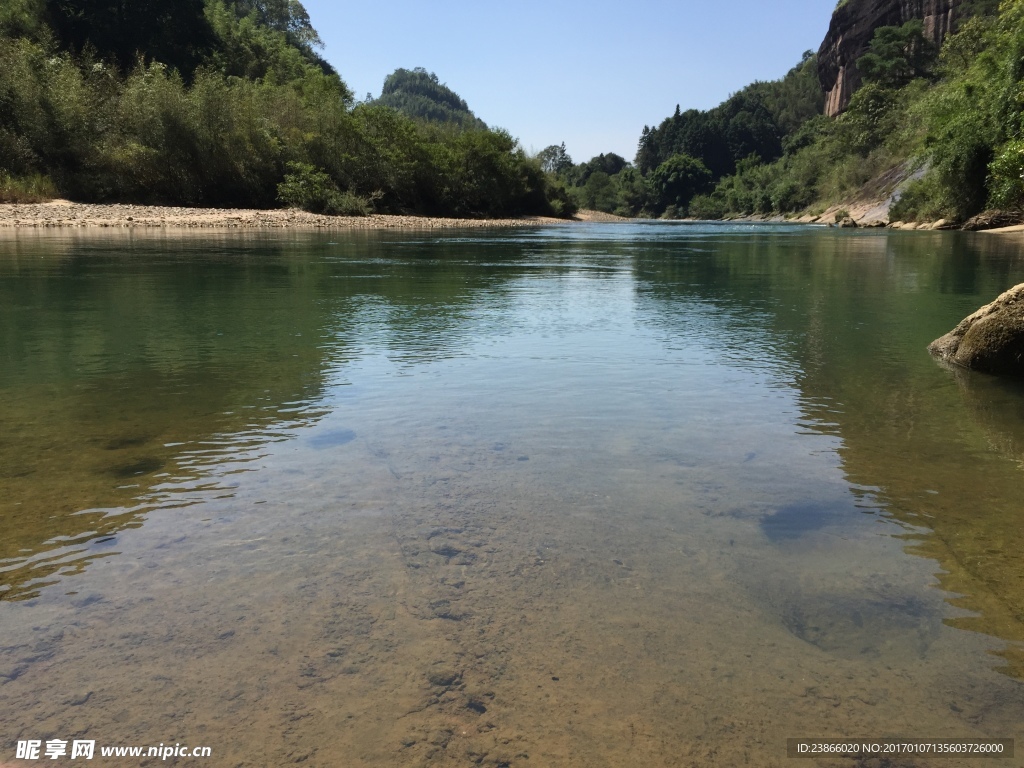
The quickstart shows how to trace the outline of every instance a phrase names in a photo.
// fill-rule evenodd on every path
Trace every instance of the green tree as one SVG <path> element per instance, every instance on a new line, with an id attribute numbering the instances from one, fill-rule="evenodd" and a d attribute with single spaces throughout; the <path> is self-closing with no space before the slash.
<path id="1" fill-rule="evenodd" d="M 797 65 L 780 80 L 754 83 L 741 90 L 712 110 L 682 110 L 677 106 L 675 113 L 656 127 L 645 126 L 639 141 L 635 164 L 642 173 L 649 174 L 673 155 L 686 154 L 703 162 L 716 180 L 734 172 L 740 160 L 754 153 L 765 163 L 782 156 L 785 139 L 822 112 L 824 101 L 817 75 L 817 57 L 808 50 Z"/>
<path id="2" fill-rule="evenodd" d="M 583 208 L 611 213 L 616 209 L 618 202 L 618 196 L 616 187 L 611 177 L 606 172 L 598 170 L 590 174 L 577 197 Z"/>
<path id="3" fill-rule="evenodd" d="M 913 19 L 900 26 L 887 26 L 876 29 L 867 53 L 857 60 L 857 67 L 866 82 L 874 83 L 891 88 L 898 88 L 917 78 L 930 78 L 939 50 L 924 34 L 923 20 Z"/>
<path id="4" fill-rule="evenodd" d="M 566 169 L 562 172 L 568 182 L 575 186 L 580 187 L 584 186 L 592 174 L 596 172 L 602 172 L 610 177 L 616 175 L 629 165 L 625 159 L 614 153 L 603 153 L 581 164 Z"/>
<path id="5" fill-rule="evenodd" d="M 636 168 L 631 166 L 623 169 L 615 178 L 618 185 L 618 205 L 612 212 L 618 215 L 630 217 L 648 213 L 652 207 L 654 197 L 649 180 Z"/>
<path id="6" fill-rule="evenodd" d="M 298 47 L 308 49 L 319 48 L 323 45 L 318 33 L 313 27 L 307 11 L 299 0 L 234 0 L 235 9 L 240 18 L 255 14 L 260 24 L 270 29 L 284 33 L 288 36 L 289 42 Z"/>
<path id="7" fill-rule="evenodd" d="M 21 37 L 33 37 L 37 35 L 42 27 L 43 7 L 43 0 L 5 0 L 0 5 L 0 36 L 12 38 Z"/>
<path id="8" fill-rule="evenodd" d="M 651 185 L 657 197 L 657 207 L 659 212 L 671 206 L 684 210 L 695 195 L 706 190 L 712 180 L 712 175 L 703 162 L 687 155 L 679 154 L 670 158 L 656 168 L 651 177 Z"/>
<path id="9" fill-rule="evenodd" d="M 101 58 L 114 60 L 123 70 L 130 69 L 140 55 L 148 61 L 157 61 L 179 70 L 187 78 L 213 49 L 214 35 L 204 15 L 204 0 L 46 0 L 46 10 L 49 21 L 63 46 L 78 53 L 90 46 Z"/>
<path id="10" fill-rule="evenodd" d="M 538 154 L 538 158 L 544 171 L 550 173 L 559 174 L 564 172 L 573 166 L 573 162 L 566 150 L 564 141 L 561 145 L 551 145 L 547 147 Z"/>
<path id="11" fill-rule="evenodd" d="M 205 64 L 213 67 L 226 75 L 254 80 L 272 77 L 277 83 L 312 81 L 325 76 L 333 79 L 343 101 L 350 102 L 352 97 L 347 87 L 330 67 L 324 64 L 309 47 L 294 44 L 286 30 L 266 26 L 260 19 L 260 14 L 254 10 L 239 16 L 237 7 L 218 0 L 207 0 L 205 15 L 217 41 Z"/>

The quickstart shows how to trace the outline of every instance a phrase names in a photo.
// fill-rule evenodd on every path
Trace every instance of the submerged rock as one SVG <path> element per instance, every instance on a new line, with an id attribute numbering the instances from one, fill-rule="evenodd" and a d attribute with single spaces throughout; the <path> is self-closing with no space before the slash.
<path id="1" fill-rule="evenodd" d="M 1004 293 L 995 300 L 966 318 L 949 333 L 929 345 L 929 351 L 939 358 L 964 367 L 988 373 L 1024 375 L 1024 282 Z"/>

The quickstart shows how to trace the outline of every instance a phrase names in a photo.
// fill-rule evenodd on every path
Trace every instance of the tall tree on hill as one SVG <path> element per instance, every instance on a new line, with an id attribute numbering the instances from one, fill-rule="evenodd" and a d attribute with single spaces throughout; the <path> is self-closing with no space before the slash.
<path id="1" fill-rule="evenodd" d="M 255 11 L 264 25 L 282 32 L 289 33 L 305 44 L 317 47 L 323 44 L 312 25 L 307 11 L 299 0 L 235 0 L 235 6 L 241 16 Z"/>
<path id="2" fill-rule="evenodd" d="M 235 11 L 241 18 L 253 14 L 262 26 L 286 34 L 289 43 L 301 49 L 309 55 L 313 55 L 313 51 L 323 47 L 322 41 L 312 24 L 308 12 L 299 0 L 234 0 Z"/>
<path id="3" fill-rule="evenodd" d="M 857 61 L 857 66 L 867 83 L 874 83 L 891 88 L 899 88 L 916 78 L 929 78 L 938 55 L 938 48 L 924 36 L 924 28 L 922 20 L 916 19 L 899 26 L 880 27 L 876 30 L 868 52 Z"/>
<path id="4" fill-rule="evenodd" d="M 544 171 L 551 173 L 561 173 L 567 170 L 573 166 L 573 162 L 566 149 L 564 141 L 561 145 L 551 145 L 547 147 L 538 154 L 538 158 Z"/>

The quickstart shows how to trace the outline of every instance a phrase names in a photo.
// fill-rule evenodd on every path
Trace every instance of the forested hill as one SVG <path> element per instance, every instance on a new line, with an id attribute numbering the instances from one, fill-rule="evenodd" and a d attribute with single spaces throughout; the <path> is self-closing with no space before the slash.
<path id="1" fill-rule="evenodd" d="M 716 182 L 746 167 L 773 162 L 789 149 L 806 141 L 807 127 L 821 117 L 825 100 L 818 80 L 816 55 L 810 51 L 780 80 L 751 84 L 711 110 L 677 110 L 657 126 L 643 128 L 633 165 L 614 155 L 604 155 L 574 166 L 562 147 L 552 146 L 541 152 L 542 161 L 566 183 L 570 193 L 580 206 L 628 216 L 664 216 L 670 218 L 686 216 L 693 197 L 710 191 Z M 613 163 L 607 158 L 616 158 L 621 162 Z"/>
<path id="2" fill-rule="evenodd" d="M 392 108 L 412 118 L 439 123 L 452 123 L 463 128 L 486 129 L 486 124 L 474 115 L 465 100 L 440 81 L 437 75 L 420 68 L 409 70 L 400 68 L 386 78 L 380 98 L 374 103 Z"/>
<path id="3" fill-rule="evenodd" d="M 572 210 L 564 194 L 506 131 L 489 131 L 465 109 L 465 118 L 442 124 L 413 118 L 383 103 L 355 104 L 346 83 L 317 53 L 321 41 L 299 0 L 4 0 L 0 5 L 0 201 L 29 200 L 59 195 L 79 200 L 191 205 L 272 207 L 288 204 L 328 213 L 411 212 L 439 215 L 567 214 Z"/>
<path id="4" fill-rule="evenodd" d="M 1024 210 L 1024 0 L 900 0 L 843 0 L 819 54 L 809 54 L 781 80 L 750 85 L 709 111 L 680 110 L 640 135 L 635 161 L 610 174 L 597 168 L 599 158 L 575 166 L 560 146 L 549 147 L 541 155 L 580 205 L 628 216 L 716 218 L 744 215 L 820 214 L 857 201 L 895 201 L 888 213 L 891 220 L 964 222 L 987 208 Z"/>
<path id="5" fill-rule="evenodd" d="M 200 65 L 216 61 L 236 76 L 262 77 L 268 67 L 285 65 L 292 75 L 299 64 L 312 64 L 330 75 L 335 71 L 316 54 L 320 41 L 303 6 L 296 0 L 226 0 L 220 5 L 206 4 L 201 0 L 133 0 L 129 2 L 105 2 L 93 0 L 51 0 L 38 5 L 34 16 L 52 29 L 61 48 L 79 55 L 88 50 L 96 59 L 118 65 L 123 70 L 133 67 L 139 56 L 162 63 L 190 77 Z M 275 32 L 279 35 L 261 35 L 257 28 Z M 281 55 L 294 59 L 286 65 Z M 26 0 L 14 0 L 30 7 Z M 233 29 L 235 20 L 241 22 Z"/>
<path id="6" fill-rule="evenodd" d="M 756 82 L 733 95 L 716 108 L 708 111 L 688 110 L 682 113 L 677 105 L 676 113 L 654 128 L 645 127 L 640 138 L 636 162 L 638 168 L 646 174 L 674 155 L 685 154 L 702 162 L 716 179 L 733 172 L 741 161 L 755 156 L 760 162 L 768 162 L 782 156 L 784 140 L 795 133 L 802 125 L 823 112 L 824 99 L 818 79 L 816 55 L 808 50 L 798 65 L 778 81 Z"/>
<path id="7" fill-rule="evenodd" d="M 963 222 L 987 208 L 1018 208 L 1024 204 L 1024 99 L 1024 0 L 982 0 L 896 3 L 883 0 L 849 0 L 838 8 L 822 51 L 832 59 L 819 69 L 832 117 L 819 116 L 805 122 L 783 142 L 783 153 L 777 158 L 753 156 L 690 200 L 688 214 L 704 218 L 735 214 L 788 214 L 808 209 L 812 214 L 862 199 L 895 200 L 889 212 L 890 221 Z M 845 73 L 837 80 L 833 73 L 837 66 Z"/>

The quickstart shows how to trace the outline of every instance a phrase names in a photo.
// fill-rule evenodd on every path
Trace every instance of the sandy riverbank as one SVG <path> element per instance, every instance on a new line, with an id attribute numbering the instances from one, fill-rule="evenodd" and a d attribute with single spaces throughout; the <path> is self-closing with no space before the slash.
<path id="1" fill-rule="evenodd" d="M 296 210 L 268 210 L 193 208 L 107 204 L 101 205 L 72 203 L 66 200 L 35 204 L 0 204 L 0 229 L 27 228 L 151 228 L 232 229 L 312 228 L 333 229 L 411 229 L 488 228 L 508 228 L 560 223 L 564 220 L 544 217 L 528 217 L 508 219 L 462 219 L 376 214 L 364 217 L 318 215 Z"/>
<path id="2" fill-rule="evenodd" d="M 982 230 L 980 231 L 996 234 L 1017 234 L 1024 233 L 1024 225 L 1013 225 L 1004 227 L 987 230 Z"/>
<path id="3" fill-rule="evenodd" d="M 574 220 L 585 222 L 607 223 L 626 222 L 631 221 L 631 219 L 604 212 L 593 210 L 588 210 L 584 209 L 577 212 Z"/>

